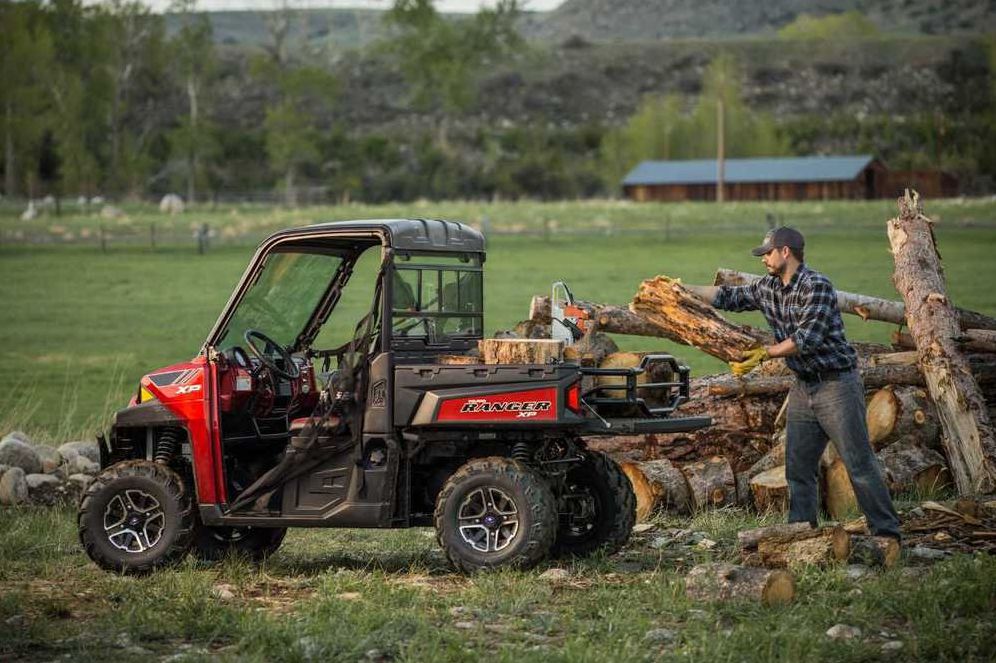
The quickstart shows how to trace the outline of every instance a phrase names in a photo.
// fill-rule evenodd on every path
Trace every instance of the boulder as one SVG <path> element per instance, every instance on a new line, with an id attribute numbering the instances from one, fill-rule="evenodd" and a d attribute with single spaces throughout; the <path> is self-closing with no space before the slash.
<path id="1" fill-rule="evenodd" d="M 94 477 L 86 474 L 72 474 L 67 479 L 65 485 L 68 494 L 67 498 L 77 502 L 80 500 L 87 489 L 94 480 Z"/>
<path id="2" fill-rule="evenodd" d="M 11 467 L 0 478 L 0 505 L 9 506 L 25 503 L 28 499 L 28 490 L 25 472 L 19 467 Z"/>
<path id="3" fill-rule="evenodd" d="M 52 473 L 61 465 L 63 460 L 60 453 L 54 448 L 46 445 L 40 444 L 34 447 L 41 461 L 43 473 Z"/>
<path id="4" fill-rule="evenodd" d="M 12 431 L 2 438 L 4 441 L 8 439 L 17 439 L 30 445 L 32 441 L 28 435 L 22 431 Z"/>
<path id="5" fill-rule="evenodd" d="M 99 464 L 82 455 L 74 455 L 64 465 L 58 468 L 64 472 L 67 477 L 75 474 L 85 474 L 94 476 L 100 472 Z"/>
<path id="6" fill-rule="evenodd" d="M 31 503 L 39 505 L 52 506 L 64 499 L 65 493 L 62 482 L 57 477 L 47 474 L 28 474 L 25 478 L 25 482 L 27 486 L 28 498 Z"/>
<path id="7" fill-rule="evenodd" d="M 37 452 L 31 444 L 10 433 L 0 444 L 0 464 L 21 468 L 26 474 L 42 472 L 42 462 Z"/>
<path id="8" fill-rule="evenodd" d="M 159 212 L 166 214 L 174 215 L 183 213 L 185 209 L 185 204 L 183 199 L 179 195 L 172 193 L 164 195 L 160 202 L 159 207 Z"/>
<path id="9" fill-rule="evenodd" d="M 99 449 L 96 441 L 81 440 L 64 443 L 58 447 L 58 451 L 64 460 L 68 461 L 74 456 L 81 455 L 95 463 L 99 463 Z"/>

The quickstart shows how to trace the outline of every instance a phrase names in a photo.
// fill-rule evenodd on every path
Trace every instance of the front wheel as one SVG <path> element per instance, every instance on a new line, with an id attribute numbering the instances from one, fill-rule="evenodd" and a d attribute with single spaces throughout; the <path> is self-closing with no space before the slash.
<path id="1" fill-rule="evenodd" d="M 549 486 L 541 476 L 520 462 L 502 456 L 470 460 L 448 479 L 437 499 L 434 518 L 438 541 L 452 564 L 459 570 L 467 572 L 504 567 L 526 569 L 535 565 L 548 554 L 556 534 L 557 517 L 555 499 Z"/>
<path id="2" fill-rule="evenodd" d="M 553 553 L 560 556 L 586 556 L 598 550 L 616 552 L 628 540 L 636 520 L 636 500 L 629 480 L 615 461 L 598 452 L 586 451 L 582 462 L 576 465 L 568 472 L 563 490 L 558 501 L 559 511 L 559 527 Z"/>
<path id="3" fill-rule="evenodd" d="M 196 558 L 206 561 L 218 561 L 231 554 L 243 556 L 254 562 L 260 562 L 275 552 L 280 546 L 286 534 L 286 528 L 230 527 L 211 527 L 202 525 L 197 528 L 192 551 Z"/>
<path id="4" fill-rule="evenodd" d="M 191 497 L 182 478 L 165 465 L 145 460 L 129 460 L 110 466 L 97 476 L 83 496 L 78 515 L 79 538 L 87 555 L 102 568 L 116 572 L 138 574 L 178 563 L 187 553 L 191 543 L 195 521 Z"/>

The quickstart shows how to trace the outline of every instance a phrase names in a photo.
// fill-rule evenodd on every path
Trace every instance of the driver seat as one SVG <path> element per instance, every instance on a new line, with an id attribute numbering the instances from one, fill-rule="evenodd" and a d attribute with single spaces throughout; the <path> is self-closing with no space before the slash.
<path id="1" fill-rule="evenodd" d="M 311 417 L 303 417 L 291 420 L 289 427 L 289 432 L 292 437 L 301 435 L 303 431 L 308 425 L 311 420 Z M 327 418 L 326 423 L 324 427 L 333 430 L 339 427 L 341 420 L 340 416 L 333 415 Z"/>

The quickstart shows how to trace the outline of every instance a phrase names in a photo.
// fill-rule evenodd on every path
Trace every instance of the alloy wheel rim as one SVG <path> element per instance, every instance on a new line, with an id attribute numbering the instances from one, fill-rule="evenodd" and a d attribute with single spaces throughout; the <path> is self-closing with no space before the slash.
<path id="1" fill-rule="evenodd" d="M 165 528 L 165 513 L 158 499 L 144 491 L 136 489 L 128 489 L 115 494 L 110 500 L 105 508 L 103 516 L 103 527 L 108 540 L 114 547 L 125 552 L 135 554 L 143 553 L 155 546 L 162 538 Z"/>
<path id="2" fill-rule="evenodd" d="M 518 509 L 513 499 L 506 492 L 494 487 L 483 487 L 471 491 L 460 504 L 457 515 L 459 531 L 463 542 L 478 552 L 491 553 L 500 552 L 509 546 L 517 537 L 520 524 Z"/>

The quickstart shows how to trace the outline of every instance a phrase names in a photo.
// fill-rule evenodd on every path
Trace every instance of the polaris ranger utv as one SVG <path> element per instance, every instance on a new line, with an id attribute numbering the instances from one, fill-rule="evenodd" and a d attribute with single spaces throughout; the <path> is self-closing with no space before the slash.
<path id="1" fill-rule="evenodd" d="M 288 527 L 435 527 L 439 543 L 456 568 L 466 571 L 503 566 L 528 568 L 552 553 L 583 555 L 601 548 L 616 549 L 627 540 L 635 519 L 635 500 L 627 478 L 610 458 L 587 449 L 582 436 L 688 431 L 710 425 L 710 419 L 669 416 L 688 396 L 688 369 L 666 355 L 646 356 L 639 368 L 597 369 L 566 362 L 541 365 L 441 364 L 439 355 L 472 354 L 483 334 L 484 236 L 463 223 L 416 219 L 328 223 L 277 232 L 261 244 L 201 349 L 193 360 L 157 370 L 143 377 L 129 406 L 117 412 L 108 436 L 99 436 L 101 472 L 83 496 L 78 513 L 79 536 L 88 555 L 102 568 L 134 574 L 175 563 L 190 552 L 209 560 L 234 551 L 259 560 L 279 548 Z M 359 260 L 367 251 L 376 265 L 372 298 L 350 319 L 338 304 Z M 655 362 L 670 366 L 670 379 L 657 383 L 636 382 Z M 330 328 L 347 340 L 336 347 L 316 347 Z M 594 377 L 614 376 L 615 384 L 594 385 Z"/>

